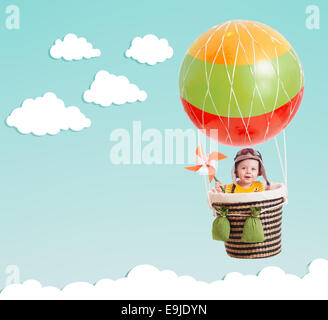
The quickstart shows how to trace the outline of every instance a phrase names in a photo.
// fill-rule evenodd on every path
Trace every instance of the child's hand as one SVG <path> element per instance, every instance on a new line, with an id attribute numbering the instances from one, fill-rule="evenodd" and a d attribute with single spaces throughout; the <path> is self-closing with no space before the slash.
<path id="1" fill-rule="evenodd" d="M 219 180 L 215 182 L 215 188 L 217 192 L 219 192 L 223 193 L 224 191 L 221 189 L 225 187 L 224 186 L 221 181 L 220 182 Z"/>

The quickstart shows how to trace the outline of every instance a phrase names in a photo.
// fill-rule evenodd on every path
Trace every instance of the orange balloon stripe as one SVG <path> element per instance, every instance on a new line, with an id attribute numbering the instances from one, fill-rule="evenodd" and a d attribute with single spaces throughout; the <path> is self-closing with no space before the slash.
<path id="1" fill-rule="evenodd" d="M 286 39 L 276 31 L 265 25 L 257 22 L 241 21 L 232 21 L 221 24 L 210 29 L 203 34 L 192 44 L 187 53 L 197 59 L 217 64 L 236 65 L 245 65 L 257 63 L 264 60 L 269 60 L 281 56 L 292 48 Z"/>

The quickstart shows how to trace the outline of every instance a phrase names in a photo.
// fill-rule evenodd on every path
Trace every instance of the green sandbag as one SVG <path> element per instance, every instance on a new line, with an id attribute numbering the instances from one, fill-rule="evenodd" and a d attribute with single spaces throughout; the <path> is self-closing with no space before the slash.
<path id="1" fill-rule="evenodd" d="M 250 208 L 251 212 L 251 216 L 249 216 L 246 220 L 244 224 L 242 237 L 242 241 L 245 243 L 260 243 L 265 241 L 264 233 L 263 231 L 263 227 L 260 219 L 259 216 L 261 212 L 261 208 L 259 207 L 252 207 Z"/>
<path id="2" fill-rule="evenodd" d="M 214 221 L 212 227 L 212 236 L 213 240 L 222 241 L 226 242 L 229 240 L 230 232 L 230 223 L 227 217 L 228 212 L 228 208 L 223 206 L 219 208 L 219 215 Z"/>

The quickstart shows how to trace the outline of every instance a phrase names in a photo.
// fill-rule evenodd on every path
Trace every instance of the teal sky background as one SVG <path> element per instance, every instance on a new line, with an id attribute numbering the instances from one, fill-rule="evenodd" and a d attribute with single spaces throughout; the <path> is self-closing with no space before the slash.
<path id="1" fill-rule="evenodd" d="M 316 258 L 328 258 L 328 218 L 326 206 L 328 169 L 327 132 L 327 66 L 328 46 L 326 42 L 328 1 L 226 1 L 127 1 L 123 2 L 74 0 L 50 2 L 31 0 L 27 1 L 2 1 L 0 8 L 0 33 L 2 46 L 0 53 L 1 106 L 0 111 L 0 195 L 1 230 L 0 235 L 0 288 L 5 284 L 5 270 L 8 265 L 18 265 L 21 281 L 35 279 L 46 285 L 61 287 L 74 281 L 87 281 L 92 283 L 105 278 L 117 279 L 126 275 L 129 270 L 140 264 L 150 264 L 160 269 L 170 269 L 181 275 L 190 275 L 199 280 L 212 281 L 220 279 L 230 272 L 236 271 L 245 274 L 255 274 L 267 266 L 278 266 L 287 272 L 302 276 L 307 273 L 307 265 Z M 184 169 L 182 164 L 166 165 L 113 165 L 108 155 L 115 142 L 109 140 L 111 132 L 119 127 L 132 133 L 133 121 L 141 121 L 143 130 L 154 128 L 160 130 L 180 128 L 184 130 L 193 127 L 180 102 L 178 91 L 178 78 L 179 68 L 187 49 L 198 36 L 213 26 L 234 19 L 256 20 L 274 28 L 290 42 L 301 60 L 305 75 L 305 95 L 298 113 L 286 131 L 287 141 L 289 204 L 285 207 L 283 218 L 282 253 L 272 258 L 257 260 L 240 260 L 227 257 L 223 243 L 211 240 L 212 214 L 206 202 L 203 178 Z M 92 122 L 92 126 L 79 132 L 65 131 L 53 136 L 24 135 L 5 124 L 6 117 L 26 99 L 42 96 L 50 90 L 68 106 L 77 106 Z M 146 101 L 116 105 L 106 108 L 84 102 L 82 96 L 100 69 L 116 75 L 123 75 L 149 95 Z M 166 38 L 174 51 L 173 58 L 152 66 L 139 63 L 124 56 L 133 38 L 153 33 L 160 38 Z M 74 33 L 80 37 L 84 37 L 103 53 L 95 59 L 68 62 L 51 58 L 48 51 L 56 39 L 62 39 L 68 33 Z M 268 176 L 273 181 L 283 181 L 274 141 L 256 147 L 262 152 Z M 227 183 L 231 181 L 230 172 L 233 156 L 240 148 L 223 146 L 219 151 L 229 156 L 220 163 L 217 176 Z M 307 5 L 317 5 L 320 9 L 320 30 L 310 30 L 305 27 Z M 20 30 L 6 29 L 6 7 L 13 4 L 20 8 Z M 282 149 L 282 136 L 278 136 Z"/>

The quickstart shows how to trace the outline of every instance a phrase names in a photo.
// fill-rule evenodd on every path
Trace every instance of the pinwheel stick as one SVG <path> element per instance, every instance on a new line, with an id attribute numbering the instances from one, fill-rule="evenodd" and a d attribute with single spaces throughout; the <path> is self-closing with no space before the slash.
<path id="1" fill-rule="evenodd" d="M 225 190 L 223 186 L 221 185 L 220 187 L 223 192 L 225 192 Z M 219 181 L 214 175 L 214 179 L 217 183 Z"/>

